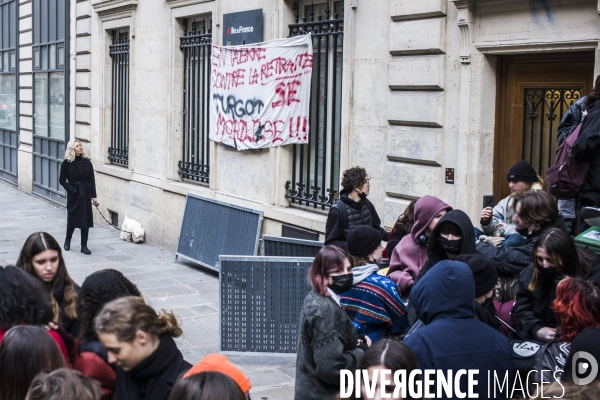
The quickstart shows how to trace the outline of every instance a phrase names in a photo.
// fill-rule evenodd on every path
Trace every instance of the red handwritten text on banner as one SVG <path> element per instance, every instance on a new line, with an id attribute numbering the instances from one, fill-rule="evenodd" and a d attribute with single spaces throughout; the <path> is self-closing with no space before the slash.
<path id="1" fill-rule="evenodd" d="M 212 46 L 211 69 L 210 139 L 235 147 L 239 150 L 264 148 L 289 144 L 308 143 L 308 120 L 313 56 L 311 35 L 297 37 L 250 45 L 230 47 Z"/>

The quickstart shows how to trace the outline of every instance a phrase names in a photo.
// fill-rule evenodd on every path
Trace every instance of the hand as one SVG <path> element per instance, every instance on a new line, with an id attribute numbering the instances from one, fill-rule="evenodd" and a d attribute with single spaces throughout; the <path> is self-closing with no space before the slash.
<path id="1" fill-rule="evenodd" d="M 545 327 L 540 329 L 535 333 L 536 337 L 542 340 L 548 341 L 549 342 L 554 340 L 555 338 L 556 332 L 556 328 L 553 328 Z"/>
<path id="2" fill-rule="evenodd" d="M 358 343 L 357 346 L 359 346 L 364 343 L 368 346 L 366 347 L 370 347 L 372 343 L 371 339 L 368 336 L 364 335 L 359 335 Z"/>
<path id="3" fill-rule="evenodd" d="M 481 213 L 481 220 L 486 221 L 487 221 L 490 219 L 491 219 L 493 211 L 491 207 L 487 207 L 483 209 Z"/>
<path id="4" fill-rule="evenodd" d="M 506 224 L 507 223 L 501 222 L 497 222 L 496 227 L 496 229 L 500 229 L 500 230 L 504 229 L 504 228 Z"/>
<path id="5" fill-rule="evenodd" d="M 97 200 L 97 198 L 92 198 L 92 203 L 94 206 L 98 206 L 99 204 Z"/>

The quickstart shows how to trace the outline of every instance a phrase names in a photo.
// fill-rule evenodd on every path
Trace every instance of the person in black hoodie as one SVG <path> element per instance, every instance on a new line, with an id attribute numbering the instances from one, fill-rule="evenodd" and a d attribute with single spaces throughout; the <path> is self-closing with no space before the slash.
<path id="1" fill-rule="evenodd" d="M 101 343 L 107 350 L 108 362 L 116 365 L 116 385 L 113 400 L 167 400 L 178 376 L 188 371 L 192 366 L 184 360 L 173 338 L 181 335 L 182 331 L 173 312 L 162 311 L 158 314 L 139 297 L 123 297 L 106 304 L 95 319 L 95 328 Z"/>
<path id="2" fill-rule="evenodd" d="M 600 258 L 594 253 L 588 253 L 576 248 L 573 240 L 567 232 L 555 228 L 544 231 L 537 239 L 533 248 L 533 263 L 520 274 L 519 288 L 511 314 L 514 327 L 518 335 L 524 339 L 535 338 L 550 342 L 559 339 L 557 333 L 558 322 L 555 314 L 551 307 L 552 303 L 556 297 L 556 290 L 559 283 L 564 277 L 578 277 L 600 279 Z"/>
<path id="3" fill-rule="evenodd" d="M 364 225 L 371 226 L 380 232 L 382 241 L 388 241 L 389 233 L 381 227 L 381 221 L 372 203 L 367 199 L 370 189 L 370 179 L 367 174 L 365 169 L 360 167 L 354 167 L 344 171 L 341 184 L 343 189 L 340 193 L 340 197 L 330 209 L 326 223 L 325 245 L 334 245 L 347 251 L 346 236 L 349 227 L 353 225 Z"/>
<path id="4" fill-rule="evenodd" d="M 450 261 L 460 254 L 476 254 L 476 246 L 473 225 L 468 215 L 463 210 L 452 210 L 445 214 L 438 222 L 431 234 L 428 244 L 428 260 L 420 271 L 417 281 L 423 277 L 428 271 L 440 261 L 449 259 Z"/>
<path id="5" fill-rule="evenodd" d="M 513 221 L 519 234 L 525 238 L 524 243 L 518 246 L 511 246 L 501 249 L 486 241 L 480 241 L 477 245 L 477 253 L 491 261 L 496 268 L 501 282 L 496 291 L 496 300 L 503 303 L 515 299 L 518 285 L 518 275 L 532 263 L 532 250 L 535 242 L 544 230 L 554 227 L 564 228 L 564 218 L 559 214 L 556 200 L 551 195 L 544 191 L 524 193 L 516 197 L 514 202 L 515 210 Z"/>

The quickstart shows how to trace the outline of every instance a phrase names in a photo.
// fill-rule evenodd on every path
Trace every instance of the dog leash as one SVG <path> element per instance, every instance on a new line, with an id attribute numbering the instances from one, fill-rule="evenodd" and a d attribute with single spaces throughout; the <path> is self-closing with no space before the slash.
<path id="1" fill-rule="evenodd" d="M 95 205 L 96 209 L 98 212 L 102 217 L 108 224 L 110 226 L 122 232 L 133 234 L 132 232 L 122 230 L 115 226 L 110 222 L 107 219 L 100 211 L 98 207 L 99 206 L 99 202 L 98 205 Z"/>

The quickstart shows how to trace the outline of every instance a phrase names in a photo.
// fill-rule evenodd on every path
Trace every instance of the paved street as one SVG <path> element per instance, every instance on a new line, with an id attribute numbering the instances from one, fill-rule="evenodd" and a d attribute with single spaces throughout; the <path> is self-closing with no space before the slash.
<path id="1" fill-rule="evenodd" d="M 75 233 L 72 242 L 72 250 L 64 253 L 69 273 L 77 283 L 81 284 L 87 275 L 95 271 L 108 268 L 119 270 L 138 286 L 146 300 L 157 309 L 171 309 L 182 320 L 184 335 L 176 340 L 186 360 L 193 364 L 209 353 L 219 351 L 219 298 L 218 275 L 181 260 L 177 264 L 173 253 L 148 245 L 121 241 L 117 230 L 97 224 L 90 232 L 88 246 L 92 252 L 92 256 L 86 256 L 79 252 L 79 229 Z M 33 232 L 46 231 L 63 244 L 66 224 L 66 210 L 40 198 L 20 191 L 13 186 L 0 180 L 0 265 L 14 264 L 24 241 Z M 230 360 L 242 369 L 249 378 L 253 387 L 251 393 L 253 399 L 292 400 L 295 370 L 295 357 L 229 356 Z"/>

